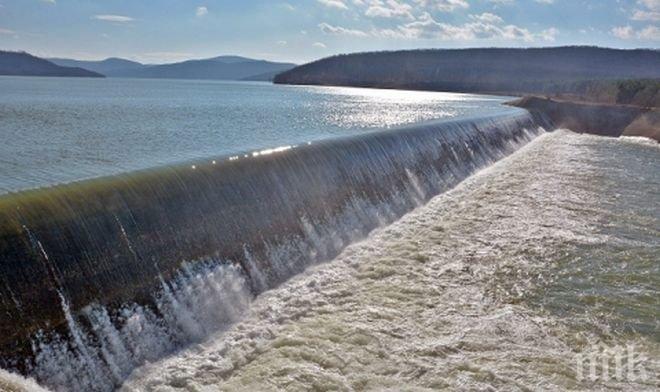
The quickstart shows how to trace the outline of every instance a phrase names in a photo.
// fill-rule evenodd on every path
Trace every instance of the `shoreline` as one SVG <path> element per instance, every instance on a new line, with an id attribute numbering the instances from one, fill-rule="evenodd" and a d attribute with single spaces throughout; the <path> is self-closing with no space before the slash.
<path id="1" fill-rule="evenodd" d="M 308 83 L 286 83 L 274 81 L 273 84 L 293 86 L 345 87 L 427 92 L 433 92 L 482 95 L 487 96 L 509 96 L 518 98 L 503 104 L 524 109 L 534 113 L 539 113 L 547 117 L 559 128 L 566 128 L 578 133 L 585 133 L 610 137 L 630 136 L 635 137 L 643 137 L 654 140 L 660 143 L 660 107 L 644 107 L 632 104 L 598 102 L 521 92 L 456 90 L 452 89 L 440 91 L 436 89 L 419 87 L 371 84 L 367 83 L 360 83 L 348 85 L 336 84 Z"/>
<path id="2" fill-rule="evenodd" d="M 606 104 L 568 100 L 537 96 L 526 96 L 505 104 L 512 106 L 522 108 L 534 113 L 540 113 L 546 116 L 559 128 L 566 128 L 579 133 L 585 133 L 609 137 L 632 136 L 645 137 L 660 142 L 660 111 L 656 108 L 645 108 L 632 105 L 616 104 Z"/>

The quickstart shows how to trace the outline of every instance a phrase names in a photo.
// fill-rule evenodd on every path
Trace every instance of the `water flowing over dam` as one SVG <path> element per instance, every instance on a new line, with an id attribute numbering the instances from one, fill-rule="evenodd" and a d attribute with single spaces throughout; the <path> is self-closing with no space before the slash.
<path id="1" fill-rule="evenodd" d="M 155 360 L 188 343 L 200 341 L 238 320 L 255 295 L 274 287 L 313 264 L 334 258 L 347 244 L 363 238 L 375 228 L 390 223 L 434 196 L 451 188 L 475 172 L 512 153 L 550 127 L 542 120 L 523 112 L 449 122 L 429 122 L 396 129 L 279 148 L 102 178 L 0 196 L 0 309 L 3 315 L 0 331 L 1 366 L 22 372 L 55 390 L 114 390 L 139 365 Z"/>

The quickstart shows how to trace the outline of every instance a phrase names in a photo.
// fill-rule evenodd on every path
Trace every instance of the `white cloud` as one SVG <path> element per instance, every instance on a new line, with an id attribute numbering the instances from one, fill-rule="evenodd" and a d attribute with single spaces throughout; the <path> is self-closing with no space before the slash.
<path id="1" fill-rule="evenodd" d="M 348 9 L 348 8 L 344 2 L 345 1 L 339 0 L 316 0 L 320 3 L 327 7 L 339 9 Z"/>
<path id="2" fill-rule="evenodd" d="M 369 31 L 349 29 L 324 23 L 319 24 L 320 29 L 326 34 L 345 35 L 360 37 L 371 37 L 416 40 L 472 41 L 479 40 L 497 40 L 530 42 L 538 40 L 553 41 L 559 32 L 556 28 L 550 28 L 537 33 L 533 33 L 527 29 L 516 25 L 508 24 L 498 15 L 491 13 L 474 14 L 468 16 L 468 22 L 461 24 L 451 24 L 438 21 L 428 12 L 424 12 L 422 15 L 409 22 L 404 23 L 392 28 L 379 29 L 375 28 Z"/>
<path id="3" fill-rule="evenodd" d="M 16 33 L 12 30 L 8 29 L 0 28 L 0 34 L 7 35 L 11 35 Z"/>
<path id="4" fill-rule="evenodd" d="M 482 13 L 484 14 L 476 15 L 469 15 L 470 19 L 486 23 L 503 23 L 503 19 L 497 15 L 490 13 Z"/>
<path id="5" fill-rule="evenodd" d="M 208 8 L 205 6 L 200 6 L 196 8 L 196 12 L 195 13 L 197 17 L 203 17 L 207 15 L 208 13 Z"/>
<path id="6" fill-rule="evenodd" d="M 638 0 L 637 3 L 646 7 L 651 10 L 660 11 L 660 0 Z"/>
<path id="7" fill-rule="evenodd" d="M 425 13 L 419 18 L 413 22 L 398 26 L 397 28 L 380 30 L 375 32 L 377 36 L 392 38 L 415 39 L 456 40 L 460 41 L 483 40 L 520 40 L 528 42 L 534 41 L 538 37 L 525 28 L 512 25 L 506 25 L 499 16 L 492 14 L 471 15 L 471 21 L 462 25 L 453 25 L 436 21 L 429 13 Z"/>
<path id="8" fill-rule="evenodd" d="M 279 40 L 281 41 L 277 41 L 277 44 L 281 46 L 285 46 L 287 45 L 287 41 L 283 40 Z"/>
<path id="9" fill-rule="evenodd" d="M 647 9 L 635 9 L 631 18 L 632 20 L 641 21 L 660 21 L 660 0 L 638 0 L 637 4 Z"/>
<path id="10" fill-rule="evenodd" d="M 542 4 L 553 4 L 555 0 L 533 0 L 536 2 Z"/>
<path id="11" fill-rule="evenodd" d="M 634 20 L 648 20 L 653 21 L 655 22 L 660 21 L 660 11 L 647 11 L 635 10 L 631 19 Z"/>
<path id="12" fill-rule="evenodd" d="M 327 23 L 319 23 L 319 27 L 323 33 L 333 35 L 346 35 L 360 37 L 365 37 L 369 35 L 361 30 L 353 29 L 349 29 L 338 26 L 333 26 Z"/>
<path id="13" fill-rule="evenodd" d="M 487 0 L 487 2 L 497 5 L 510 5 L 514 3 L 516 1 L 514 0 Z"/>
<path id="14" fill-rule="evenodd" d="M 540 38 L 545 41 L 553 42 L 556 40 L 556 36 L 559 34 L 559 30 L 553 27 L 550 28 L 542 31 L 538 34 L 539 38 Z"/>
<path id="15" fill-rule="evenodd" d="M 630 26 L 620 26 L 618 27 L 614 27 L 611 31 L 612 34 L 616 37 L 622 39 L 629 39 L 633 38 L 634 34 L 634 29 Z"/>
<path id="16" fill-rule="evenodd" d="M 122 23 L 134 21 L 134 19 L 130 17 L 126 16 L 118 15 L 104 14 L 100 14 L 102 15 L 95 15 L 94 14 L 93 19 L 112 22 L 120 22 Z"/>
<path id="17" fill-rule="evenodd" d="M 428 7 L 444 12 L 451 12 L 458 9 L 465 9 L 469 8 L 469 4 L 467 0 L 413 0 L 418 4 L 424 7 Z"/>
<path id="18" fill-rule="evenodd" d="M 415 18 L 412 14 L 413 7 L 410 5 L 397 0 L 389 0 L 385 1 L 377 0 L 371 0 L 370 5 L 364 14 L 369 17 L 392 18 L 403 18 L 411 20 Z"/>
<path id="19" fill-rule="evenodd" d="M 637 33 L 637 36 L 639 39 L 646 40 L 660 41 L 660 29 L 656 26 L 648 26 Z"/>
<path id="20" fill-rule="evenodd" d="M 618 38 L 627 40 L 634 39 L 653 41 L 660 41 L 660 28 L 654 25 L 650 25 L 640 30 L 636 30 L 630 26 L 623 26 L 615 27 L 611 30 L 611 34 Z"/>
<path id="21" fill-rule="evenodd" d="M 353 29 L 324 23 L 318 24 L 321 31 L 326 34 L 359 37 L 370 37 L 415 40 L 472 41 L 520 41 L 524 42 L 545 41 L 551 42 L 555 41 L 559 31 L 553 27 L 544 30 L 533 32 L 527 28 L 516 25 L 506 23 L 502 17 L 492 12 L 486 12 L 468 15 L 465 23 L 448 23 L 437 17 L 436 12 L 451 12 L 463 10 L 470 8 L 469 0 L 343 0 L 346 4 L 350 1 L 352 5 L 359 6 L 366 16 L 373 18 L 404 19 L 403 21 L 385 28 L 377 25 L 369 30 Z M 515 0 L 484 0 L 490 3 L 498 5 L 514 3 Z"/>
<path id="22" fill-rule="evenodd" d="M 531 42 L 535 40 L 536 36 L 528 30 L 528 29 L 513 25 L 508 25 L 503 27 L 499 31 L 496 27 L 490 35 L 479 38 L 492 39 L 521 40 L 527 42 Z"/>
<path id="23" fill-rule="evenodd" d="M 320 42 L 316 42 L 311 46 L 318 48 L 322 48 L 324 49 L 328 47 L 324 44 L 325 43 Z"/>
<path id="24" fill-rule="evenodd" d="M 391 38 L 414 39 L 427 39 L 449 41 L 499 40 L 519 40 L 528 42 L 533 41 L 538 37 L 527 29 L 513 25 L 506 25 L 502 19 L 496 15 L 491 14 L 471 15 L 471 22 L 459 25 L 437 22 L 429 13 L 425 13 L 415 21 L 397 27 L 393 29 L 386 29 L 373 32 L 376 36 Z"/>
<path id="25" fill-rule="evenodd" d="M 660 12 L 658 11 L 651 11 L 635 10 L 631 19 L 633 20 L 640 21 L 660 21 Z"/>
<path id="26" fill-rule="evenodd" d="M 50 4 L 56 4 L 56 0 L 41 0 L 42 2 Z"/>

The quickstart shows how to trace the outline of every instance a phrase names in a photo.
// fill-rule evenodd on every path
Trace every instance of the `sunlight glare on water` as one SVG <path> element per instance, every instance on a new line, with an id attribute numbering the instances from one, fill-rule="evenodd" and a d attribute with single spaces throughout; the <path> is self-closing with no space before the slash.
<path id="1" fill-rule="evenodd" d="M 327 102 L 323 110 L 331 121 L 346 127 L 362 128 L 366 123 L 381 128 L 386 128 L 399 125 L 419 122 L 432 119 L 459 117 L 466 115 L 474 105 L 482 106 L 489 101 L 499 106 L 503 101 L 500 97 L 489 97 L 466 94 L 419 91 L 340 87 L 310 87 L 315 93 L 327 95 L 337 98 L 336 102 Z M 488 114 L 492 107 L 481 113 Z"/>
<path id="2" fill-rule="evenodd" d="M 507 98 L 457 94 L 349 88 L 281 86 L 263 83 L 165 80 L 26 78 L 0 77 L 0 171 L 0 193 L 113 174 L 203 158 L 220 159 L 229 155 L 304 143 L 327 138 L 357 134 L 367 131 L 438 119 L 451 119 L 521 111 L 500 105 Z"/>

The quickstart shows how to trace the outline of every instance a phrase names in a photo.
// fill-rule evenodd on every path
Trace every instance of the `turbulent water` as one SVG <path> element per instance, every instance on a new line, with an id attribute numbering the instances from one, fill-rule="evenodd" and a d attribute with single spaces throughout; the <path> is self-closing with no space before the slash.
<path id="1" fill-rule="evenodd" d="M 207 265 L 185 268 L 160 296 L 160 307 L 170 307 L 182 334 L 205 336 L 200 341 L 160 361 L 156 352 L 138 352 L 139 342 L 123 353 L 116 351 L 131 332 L 144 337 L 148 316 L 134 308 L 121 337 L 106 332 L 104 345 L 119 374 L 140 356 L 154 361 L 136 370 L 121 389 L 125 391 L 313 390 L 610 390 L 649 391 L 658 389 L 660 339 L 658 320 L 660 276 L 660 210 L 660 149 L 656 143 L 634 138 L 611 139 L 557 131 L 540 136 L 519 151 L 462 182 L 462 184 L 344 250 L 335 260 L 316 266 L 253 299 L 243 279 L 230 268 Z M 37 390 L 36 383 L 0 372 L 0 387 L 12 391 Z M 81 354 L 70 362 L 53 362 L 52 374 L 67 374 L 91 363 L 77 362 Z M 110 328 L 101 309 L 89 308 L 86 317 Z M 145 338 L 162 339 L 165 350 L 171 339 L 154 329 Z M 610 353 L 625 352 L 619 375 Z M 231 327 L 213 333 L 212 329 L 228 323 Z M 89 369 L 78 369 L 82 378 Z M 602 357 L 610 361 L 604 370 Z"/>
<path id="2" fill-rule="evenodd" d="M 514 111 L 499 104 L 506 98 L 459 94 L 347 88 L 281 86 L 262 83 L 176 80 L 0 77 L 0 194 L 8 192 L 147 168 L 184 161 L 289 145 L 435 119 L 459 118 Z"/>
<path id="3" fill-rule="evenodd" d="M 568 390 L 603 389 L 640 391 L 658 388 L 660 337 L 658 329 L 660 229 L 660 150 L 656 144 L 623 139 L 608 139 L 559 131 L 541 136 L 515 154 L 485 170 L 361 242 L 350 246 L 333 261 L 313 268 L 255 299 L 246 316 L 229 330 L 172 357 L 139 369 L 124 387 L 125 391 L 308 390 Z M 635 353 L 623 361 L 631 369 L 616 378 L 613 370 L 592 378 L 585 369 L 579 370 L 580 358 L 599 344 L 608 348 L 625 347 Z"/>

